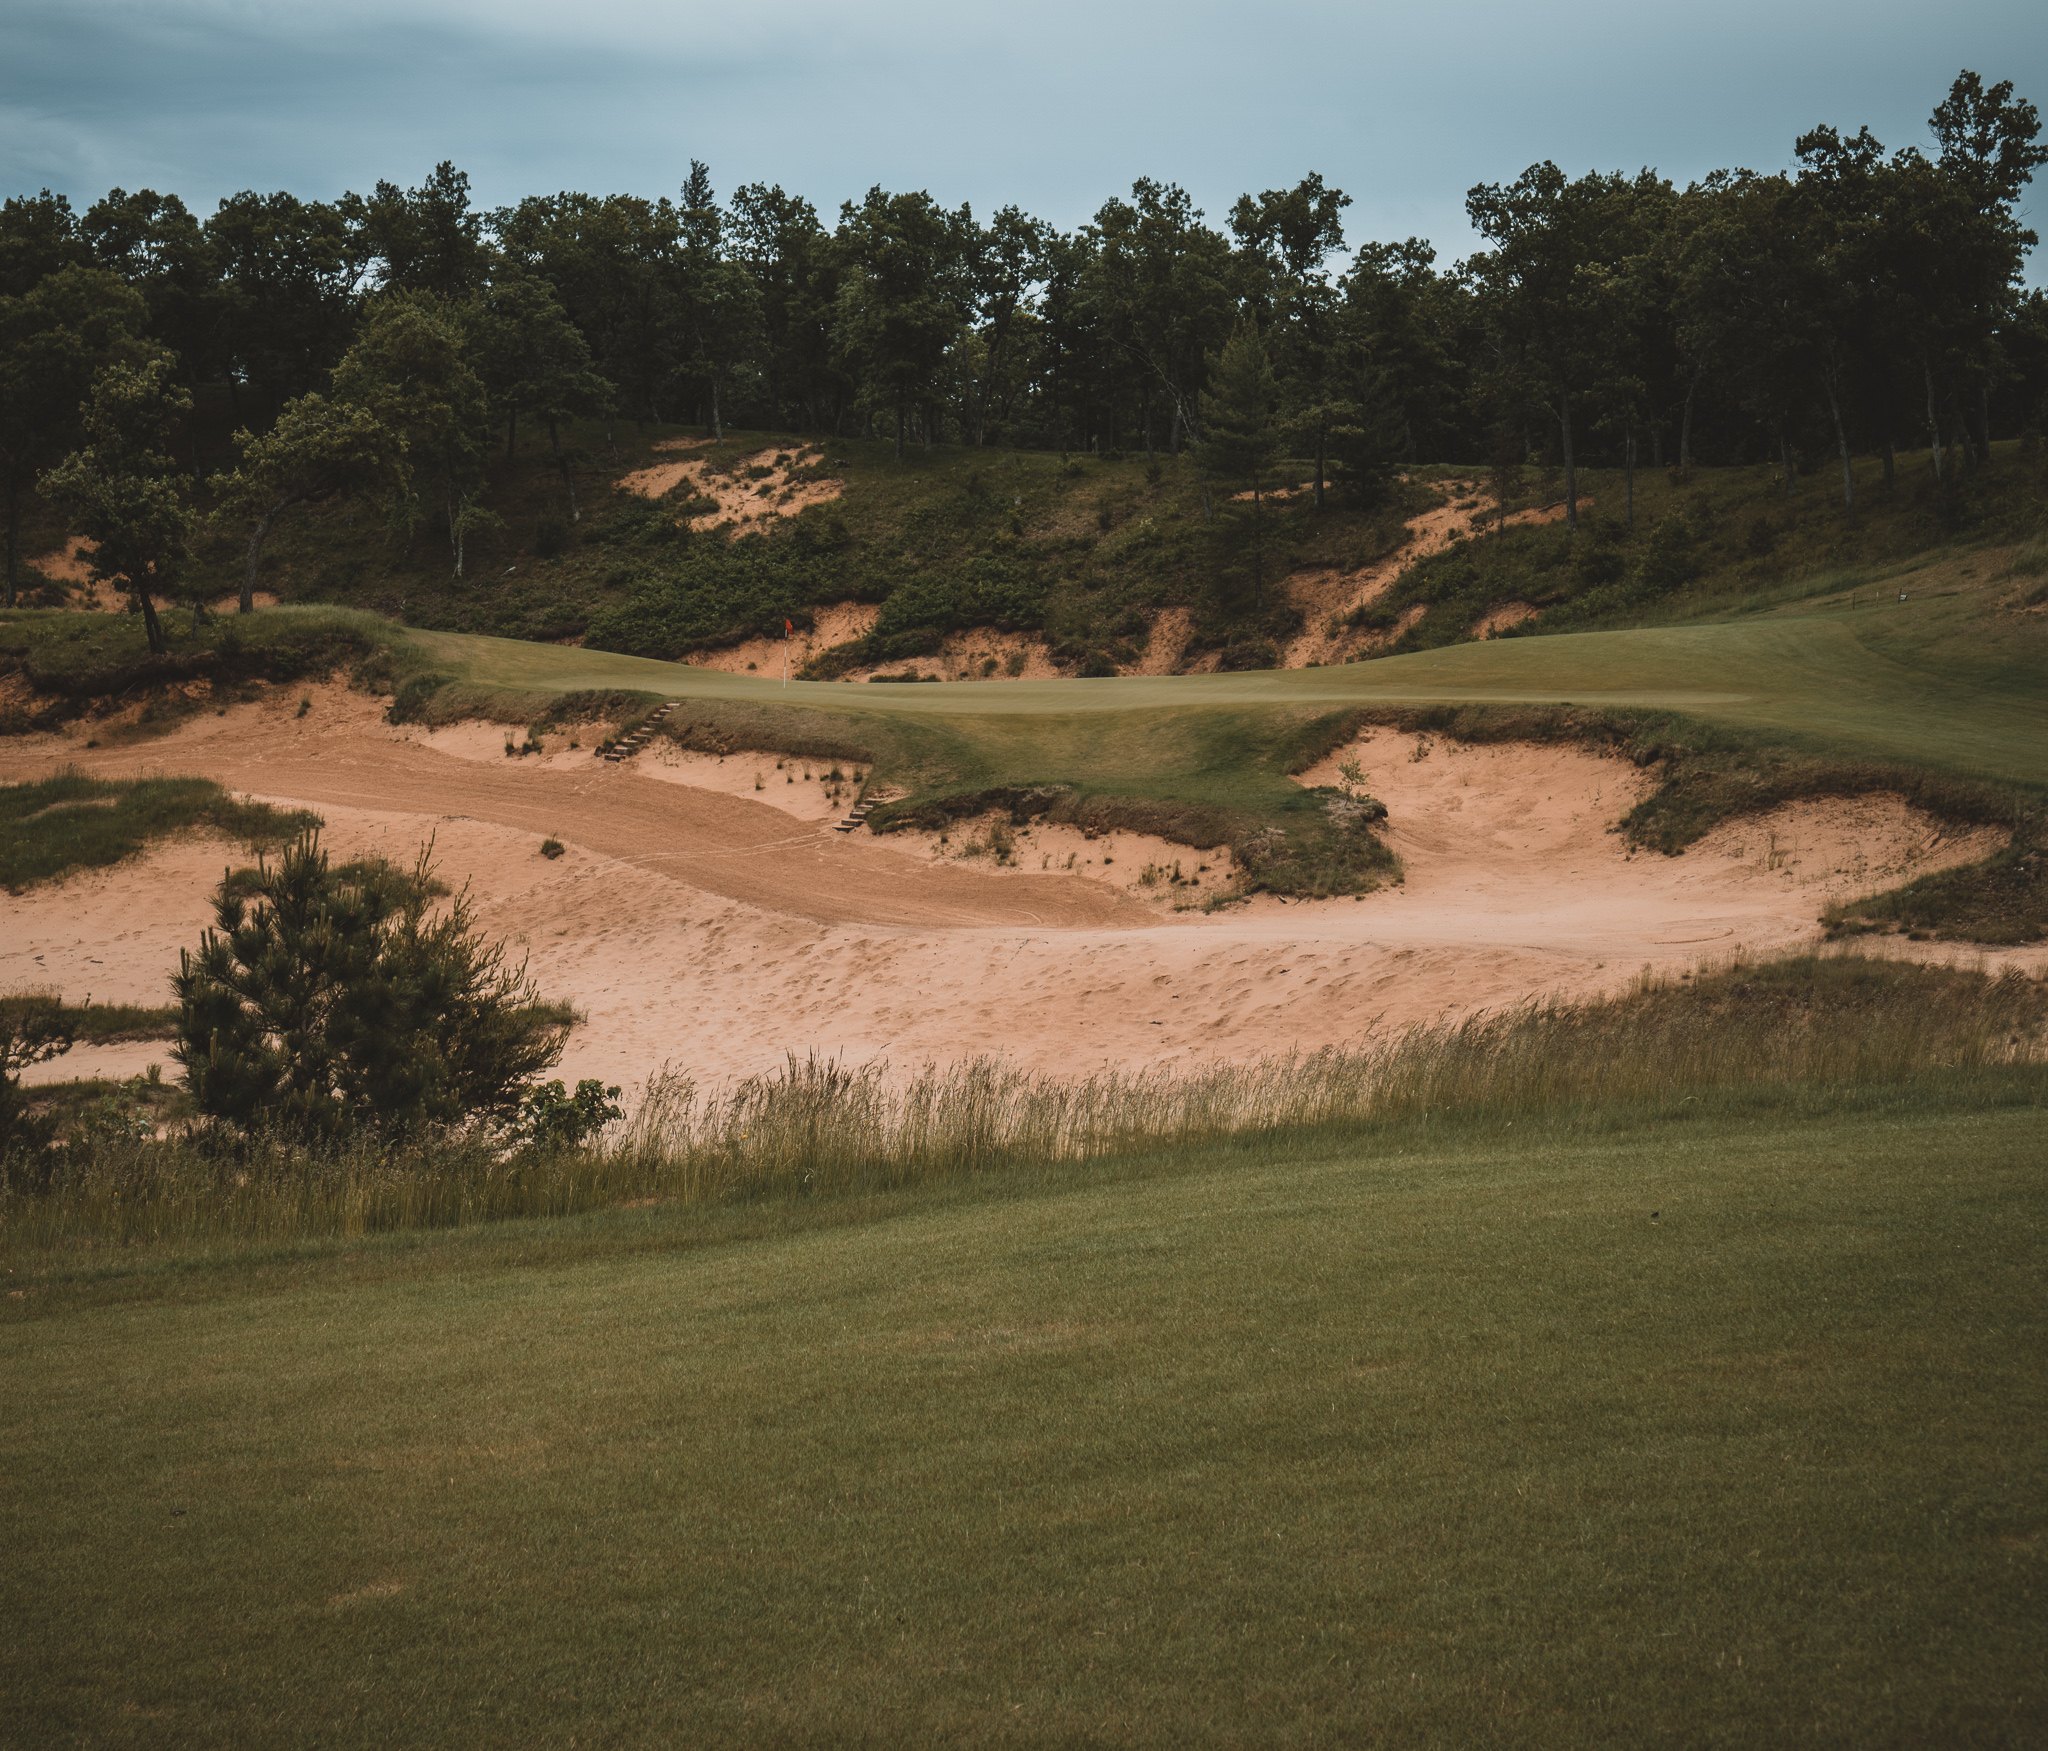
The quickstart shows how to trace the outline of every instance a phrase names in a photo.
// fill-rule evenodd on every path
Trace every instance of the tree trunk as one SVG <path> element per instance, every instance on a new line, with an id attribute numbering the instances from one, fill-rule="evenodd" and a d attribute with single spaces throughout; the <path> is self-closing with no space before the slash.
<path id="1" fill-rule="evenodd" d="M 1980 385 L 1979 406 L 1979 419 L 1980 450 L 1983 463 L 1988 467 L 1991 460 L 1991 435 L 1988 384 Z"/>
<path id="2" fill-rule="evenodd" d="M 154 607 L 149 588 L 145 585 L 138 587 L 136 592 L 145 622 L 146 637 L 150 652 L 155 655 L 167 654 L 167 641 L 161 623 Z"/>
<path id="3" fill-rule="evenodd" d="M 1793 459 L 1789 444 L 1789 437 L 1781 426 L 1779 441 L 1783 481 L 1782 496 L 1789 500 L 1796 491 Z"/>
<path id="4" fill-rule="evenodd" d="M 1689 474 L 1692 467 L 1692 456 L 1690 442 L 1696 394 L 1701 374 L 1696 371 L 1689 385 L 1682 412 L 1679 445 L 1678 468 L 1681 475 Z"/>
<path id="5" fill-rule="evenodd" d="M 18 477 L 10 475 L 8 486 L 8 514 L 4 606 L 8 609 L 14 608 L 17 588 L 19 557 L 20 489 Z"/>
<path id="6" fill-rule="evenodd" d="M 1859 521 L 1854 492 L 1853 469 L 1838 397 L 1835 385 L 1824 377 L 1823 381 L 1837 438 L 1838 452 L 1842 474 L 1846 516 L 1850 527 L 1857 527 Z"/>
<path id="7" fill-rule="evenodd" d="M 714 373 L 711 379 L 711 396 L 712 422 L 715 442 L 723 443 L 722 415 L 722 400 L 718 375 Z"/>
<path id="8" fill-rule="evenodd" d="M 1253 474 L 1254 520 L 1254 593 L 1255 607 L 1262 610 L 1263 603 L 1262 548 L 1263 524 L 1263 506 L 1258 474 Z"/>
<path id="9" fill-rule="evenodd" d="M 1148 463 L 1156 462 L 1156 453 L 1153 434 L 1152 413 L 1152 397 L 1148 381 L 1142 393 L 1142 417 L 1143 431 Z"/>
<path id="10" fill-rule="evenodd" d="M 1319 424 L 1317 434 L 1314 505 L 1319 514 L 1325 508 L 1325 488 L 1327 433 L 1326 425 Z"/>
<path id="11" fill-rule="evenodd" d="M 1654 469 L 1661 471 L 1663 466 L 1662 453 L 1662 434 L 1661 421 L 1653 421 L 1650 427 L 1653 454 L 1652 463 Z"/>
<path id="12" fill-rule="evenodd" d="M 1932 467 L 1938 481 L 1943 477 L 1943 450 L 1937 411 L 1936 395 L 1931 363 L 1923 362 L 1927 402 L 1927 416 Z"/>
<path id="13" fill-rule="evenodd" d="M 1625 524 L 1628 528 L 1633 529 L 1633 497 L 1636 447 L 1635 435 L 1631 426 L 1625 437 Z"/>
<path id="14" fill-rule="evenodd" d="M 1575 531 L 1578 526 L 1574 439 L 1571 424 L 1568 392 L 1560 392 L 1559 412 L 1565 481 L 1566 527 Z"/>
<path id="15" fill-rule="evenodd" d="M 580 521 L 580 511 L 577 504 L 572 475 L 567 458 L 562 454 L 559 443 L 557 419 L 549 418 L 548 425 L 551 452 L 563 480 L 568 497 L 572 523 Z"/>
<path id="16" fill-rule="evenodd" d="M 261 515 L 252 534 L 247 551 L 238 607 L 239 614 L 253 613 L 253 595 L 264 544 L 275 517 L 292 503 L 297 495 L 287 495 L 276 499 Z"/>
<path id="17" fill-rule="evenodd" d="M 895 461 L 901 462 L 904 458 L 904 429 L 906 417 L 906 403 L 900 396 L 896 405 L 894 448 Z"/>
<path id="18" fill-rule="evenodd" d="M 1179 400 L 1175 396 L 1171 422 L 1170 449 L 1172 454 L 1177 457 L 1181 452 L 1182 432 L 1182 420 Z"/>

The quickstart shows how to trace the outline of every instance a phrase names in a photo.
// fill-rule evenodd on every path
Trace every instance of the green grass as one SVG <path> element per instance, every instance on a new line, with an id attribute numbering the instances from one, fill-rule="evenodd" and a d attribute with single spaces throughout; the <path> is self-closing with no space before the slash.
<path id="1" fill-rule="evenodd" d="M 1201 1152 L 1012 1190 L 874 1199 L 850 1212 L 783 1204 L 617 1211 L 576 1221 L 125 1268 L 3 1300 L 6 1357 L 3 1744 L 1020 1744 L 2015 1745 L 2043 1730 L 2044 1201 L 2040 1107 L 1945 1111 L 1937 1093 L 1885 1110 L 1797 1119 L 1765 1112 L 1510 1137 L 1414 1123 L 1368 1138 Z"/>
<path id="2" fill-rule="evenodd" d="M 2015 610 L 1995 556 L 1946 551 L 1848 591 L 1835 573 L 1761 595 L 1703 600 L 1675 624 L 1471 643 L 1313 670 L 900 687 L 773 681 L 586 649 L 435 631 L 396 632 L 368 619 L 311 611 L 255 615 L 244 636 L 261 642 L 283 628 L 291 660 L 338 659 L 349 644 L 360 683 L 395 692 L 399 716 L 479 715 L 528 724 L 584 715 L 631 719 L 658 698 L 684 699 L 694 708 L 665 727 L 687 740 L 875 760 L 880 778 L 909 789 L 911 808 L 986 793 L 1063 785 L 1065 815 L 1160 832 L 1190 845 L 1245 844 L 1277 827 L 1288 855 L 1268 860 L 1255 879 L 1282 892 L 1349 892 L 1389 877 L 1392 862 L 1368 834 L 1337 835 L 1288 775 L 1329 745 L 1350 714 L 1476 705 L 1575 712 L 1544 732 L 1659 754 L 1664 788 L 1629 829 L 1641 843 L 1675 851 L 1734 809 L 1767 807 L 1790 796 L 1898 789 L 1957 819 L 2019 819 L 2048 793 L 2048 622 Z M 36 674 L 88 662 L 78 645 L 107 638 L 108 616 L 28 616 Z"/>
<path id="3" fill-rule="evenodd" d="M 907 689 L 774 681 L 579 649 L 434 633 L 414 635 L 428 662 L 466 681 L 531 691 L 625 689 L 667 697 L 827 710 L 868 721 L 889 720 L 967 736 L 986 749 L 984 770 L 999 780 L 1030 781 L 1108 757 L 1126 778 L 1184 763 L 1179 752 L 1156 759 L 1145 750 L 1152 729 L 1182 711 L 1453 702 L 1578 705 L 1664 710 L 1856 757 L 1895 760 L 1965 776 L 2032 786 L 2043 782 L 2048 711 L 2048 631 L 2000 619 L 1980 595 L 1918 596 L 1907 583 L 1908 600 L 1887 599 L 1852 610 L 1810 600 L 1795 609 L 1707 624 L 1489 641 L 1364 663 L 1306 670 L 1078 681 L 951 683 Z"/>
<path id="4" fill-rule="evenodd" d="M 116 781 L 65 773 L 45 780 L 0 786 L 0 885 L 15 893 L 78 869 L 106 868 L 165 838 L 189 832 L 211 832 L 257 850 L 285 843 L 319 821 L 317 816 L 234 799 L 214 781 L 197 778 L 156 778 Z"/>

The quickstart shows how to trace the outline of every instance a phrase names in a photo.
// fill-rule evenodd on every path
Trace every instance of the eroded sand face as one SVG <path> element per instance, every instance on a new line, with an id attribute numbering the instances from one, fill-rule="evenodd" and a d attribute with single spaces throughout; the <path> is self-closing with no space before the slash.
<path id="1" fill-rule="evenodd" d="M 738 459 L 737 472 L 711 472 L 708 459 L 683 459 L 658 464 L 622 477 L 618 485 L 643 497 L 658 498 L 687 482 L 697 495 L 715 502 L 716 509 L 680 521 L 705 529 L 727 522 L 741 527 L 768 523 L 842 496 L 843 486 L 837 479 L 796 479 L 797 472 L 816 463 L 824 454 L 816 445 L 800 445 L 788 450 L 764 450 Z M 668 439 L 658 449 L 693 447 L 704 440 Z"/>
<path id="2" fill-rule="evenodd" d="M 501 726 L 397 731 L 382 724 L 380 702 L 321 686 L 291 689 L 132 748 L 83 749 L 81 736 L 32 736 L 0 743 L 0 779 L 41 777 L 67 763 L 107 777 L 161 771 L 209 773 L 241 792 L 319 809 L 333 853 L 410 859 L 431 834 L 444 877 L 471 883 L 484 927 L 528 955 L 540 986 L 586 1010 L 561 1071 L 633 1086 L 667 1063 L 713 1079 L 772 1068 L 791 1050 L 913 1064 L 993 1051 L 1046 1071 L 1239 1059 L 1342 1042 L 1542 996 L 1614 992 L 1639 972 L 1809 945 L 1824 900 L 1989 854 L 1996 833 L 1948 837 L 1893 797 L 1795 807 L 1720 829 L 1679 858 L 1627 853 L 1610 828 L 1647 782 L 1630 764 L 1567 748 L 1473 747 L 1380 731 L 1301 777 L 1304 783 L 1339 783 L 1338 763 L 1355 758 L 1390 811 L 1389 840 L 1406 864 L 1406 882 L 1356 900 L 1298 903 L 1266 897 L 1211 913 L 1195 909 L 1227 869 L 1227 855 L 1046 826 L 1016 832 L 1012 865 L 958 854 L 991 823 L 967 823 L 947 836 L 839 834 L 829 785 L 776 772 L 774 755 L 658 752 L 615 766 L 565 747 L 508 760 Z M 55 985 L 70 997 L 160 1004 L 178 955 L 209 921 L 207 894 L 239 849 L 204 841 L 169 844 L 127 865 L 1 900 L 0 986 Z M 61 1059 L 42 1075 L 132 1074 L 165 1052 L 151 1042 Z M 1892 941 L 1883 947 L 1924 957 L 2048 969 L 2042 948 L 1989 954 Z M 1197 889 L 1166 880 L 1173 862 L 1211 865 Z M 568 847 L 558 861 L 538 855 L 550 834 Z"/>
<path id="3" fill-rule="evenodd" d="M 1282 658 L 1285 667 L 1335 663 L 1370 655 L 1392 644 L 1426 615 L 1425 606 L 1411 606 L 1392 629 L 1331 631 L 1331 620 L 1380 600 L 1410 563 L 1494 530 L 1494 499 L 1475 481 L 1434 482 L 1444 495 L 1439 504 L 1407 522 L 1408 540 L 1389 557 L 1354 571 L 1324 570 L 1298 573 L 1285 580 L 1290 599 L 1305 613 L 1304 630 L 1289 645 Z M 1536 613 L 1528 604 L 1501 604 L 1482 617 L 1483 637 Z M 1504 519 L 1508 527 L 1548 523 L 1563 519 L 1562 504 L 1523 510 Z M 1582 494 L 1578 503 L 1584 511 L 1594 502 Z"/>

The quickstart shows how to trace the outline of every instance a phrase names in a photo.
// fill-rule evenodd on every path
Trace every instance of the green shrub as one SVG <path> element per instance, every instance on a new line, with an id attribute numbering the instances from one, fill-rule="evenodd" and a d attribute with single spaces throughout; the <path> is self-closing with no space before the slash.
<path id="1" fill-rule="evenodd" d="M 1681 512 L 1658 519 L 1632 569 L 1632 579 L 1639 597 L 1661 595 L 1676 589 L 1698 575 L 1699 567 L 1694 551 L 1696 536 L 1690 520 Z"/>
<path id="2" fill-rule="evenodd" d="M 558 557 L 569 545 L 570 525 L 558 510 L 551 507 L 540 515 L 536 522 L 532 550 L 536 556 L 546 558 Z"/>
<path id="3" fill-rule="evenodd" d="M 51 1141 L 52 1126 L 31 1113 L 19 1084 L 22 1070 L 53 1059 L 71 1050 L 76 1035 L 55 992 L 23 991 L 0 996 L 0 1161 L 37 1154 Z"/>
<path id="4" fill-rule="evenodd" d="M 386 721 L 392 725 L 426 722 L 425 709 L 428 701 L 452 680 L 445 674 L 430 673 L 411 677 L 401 685 L 385 713 Z"/>
<path id="5" fill-rule="evenodd" d="M 515 1134 L 530 1147 L 546 1152 L 580 1148 L 596 1138 L 606 1125 L 622 1118 L 619 1085 L 608 1086 L 595 1079 L 581 1079 L 572 1094 L 559 1079 L 529 1089 L 521 1100 Z"/>
<path id="6" fill-rule="evenodd" d="M 562 1015 L 542 1004 L 523 972 L 507 968 L 502 949 L 479 937 L 466 891 L 437 916 L 429 910 L 436 888 L 425 852 L 410 873 L 377 860 L 334 868 L 312 832 L 289 846 L 277 862 L 223 883 L 213 903 L 216 921 L 171 981 L 180 1007 L 174 1056 L 202 1114 L 238 1132 L 274 1130 L 326 1141 L 361 1132 L 398 1136 L 516 1113 L 534 1079 L 558 1060 L 562 1049 Z"/>

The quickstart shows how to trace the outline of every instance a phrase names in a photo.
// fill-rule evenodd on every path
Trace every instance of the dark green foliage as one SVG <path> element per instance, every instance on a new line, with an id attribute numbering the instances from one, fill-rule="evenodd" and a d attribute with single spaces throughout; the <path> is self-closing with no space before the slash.
<path id="1" fill-rule="evenodd" d="M 154 597 L 183 594 L 197 516 L 189 470 L 173 453 L 192 406 L 191 395 L 174 382 L 175 359 L 162 350 L 135 363 L 112 362 L 98 374 L 82 416 L 86 444 L 41 476 L 42 494 L 64 511 L 71 527 L 94 543 L 89 569 L 95 579 L 117 583 L 142 613 L 150 653 L 162 657 L 168 649 Z"/>
<path id="2" fill-rule="evenodd" d="M 0 629 L 0 675 L 16 671 L 28 682 L 33 698 L 0 706 L 0 733 L 53 726 L 88 712 L 109 710 L 138 698 L 161 699 L 175 709 L 184 696 L 166 697 L 170 684 L 206 680 L 218 686 L 255 680 L 292 681 L 363 664 L 362 678 L 370 685 L 392 668 L 378 659 L 392 634 L 372 617 L 344 610 L 312 610 L 195 622 L 184 612 L 162 615 L 168 649 L 152 655 L 140 616 L 17 610 Z"/>
<path id="3" fill-rule="evenodd" d="M 971 557 L 946 573 L 922 572 L 907 579 L 887 597 L 872 633 L 839 651 L 846 665 L 895 661 L 934 652 L 945 633 L 970 627 L 989 627 L 1000 631 L 1033 630 L 1043 623 L 1048 583 L 1043 571 L 1011 552 L 995 551 Z"/>
<path id="4" fill-rule="evenodd" d="M 503 950 L 478 936 L 466 890 L 437 915 L 427 853 L 410 873 L 377 861 L 334 868 L 312 832 L 241 881 L 225 881 L 215 899 L 216 926 L 182 960 L 172 985 L 181 1007 L 174 1056 L 201 1113 L 243 1134 L 266 1129 L 329 1141 L 361 1132 L 397 1137 L 511 1115 L 562 1049 L 563 1017 L 542 1005 L 524 973 L 506 967 Z"/>
<path id="5" fill-rule="evenodd" d="M 752 637 L 780 637 L 787 619 L 806 629 L 814 623 L 811 602 L 860 592 L 841 564 L 844 542 L 827 519 L 799 518 L 792 529 L 772 537 L 750 533 L 732 541 L 692 540 L 675 560 L 652 560 L 633 576 L 631 597 L 622 605 L 600 611 L 590 619 L 584 642 L 588 648 L 673 659 L 695 650 L 730 645 Z M 658 546 L 678 538 L 673 514 L 651 506 L 627 525 Z M 665 526 L 668 537 L 652 533 Z"/>
<path id="6" fill-rule="evenodd" d="M 616 1085 L 608 1086 L 595 1079 L 581 1079 L 572 1094 L 558 1078 L 529 1089 L 521 1099 L 516 1129 L 522 1141 L 540 1151 L 554 1151 L 579 1148 L 594 1140 L 606 1125 L 624 1117 L 618 1102 L 622 1090 Z"/>
<path id="7" fill-rule="evenodd" d="M 54 993 L 33 991 L 0 994 L 0 1162 L 41 1151 L 51 1139 L 51 1126 L 30 1111 L 19 1083 L 22 1070 L 49 1061 L 71 1050 L 78 1033 L 72 1018 Z"/>
<path id="8" fill-rule="evenodd" d="M 154 840 L 187 831 L 213 831 L 254 849 L 286 843 L 318 822 L 313 815 L 235 799 L 214 781 L 197 778 L 160 778 L 114 781 L 67 773 L 49 779 L 0 787 L 0 885 L 17 894 L 34 883 L 56 879 L 75 869 L 104 867 L 119 862 Z"/>

